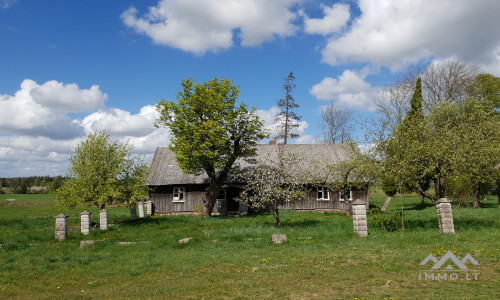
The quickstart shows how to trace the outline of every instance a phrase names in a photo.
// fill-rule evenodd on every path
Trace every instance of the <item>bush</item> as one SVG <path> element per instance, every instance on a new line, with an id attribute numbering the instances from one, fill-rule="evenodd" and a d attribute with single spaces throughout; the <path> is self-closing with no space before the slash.
<path id="1" fill-rule="evenodd" d="M 377 224 L 379 226 L 383 229 L 389 232 L 393 232 L 398 230 L 401 226 L 402 217 L 402 213 L 400 212 L 394 213 L 396 214 L 386 215 L 382 214 L 379 208 L 378 207 L 370 210 L 370 214 L 373 218 Z"/>

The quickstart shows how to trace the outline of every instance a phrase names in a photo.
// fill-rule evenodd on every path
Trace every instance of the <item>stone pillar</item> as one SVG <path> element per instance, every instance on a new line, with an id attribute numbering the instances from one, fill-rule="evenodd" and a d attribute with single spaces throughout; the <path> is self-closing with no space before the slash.
<path id="1" fill-rule="evenodd" d="M 451 206 L 451 201 L 445 198 L 440 198 L 436 203 L 437 212 L 439 220 L 439 229 L 440 233 L 449 233 L 453 234 L 455 233 L 452 213 Z"/>
<path id="2" fill-rule="evenodd" d="M 353 220 L 354 232 L 358 234 L 358 235 L 362 237 L 366 237 L 368 233 L 367 232 L 366 206 L 364 201 L 360 199 L 358 199 L 353 201 L 352 206 Z"/>
<path id="3" fill-rule="evenodd" d="M 143 201 L 139 201 L 138 203 L 139 217 L 140 218 L 144 218 L 144 205 Z"/>
<path id="4" fill-rule="evenodd" d="M 146 210 L 147 216 L 151 216 L 152 214 L 152 201 L 148 200 L 147 202 L 146 200 Z"/>
<path id="5" fill-rule="evenodd" d="M 106 209 L 102 209 L 100 212 L 100 229 L 103 230 L 107 230 L 108 228 L 108 216 L 107 211 Z"/>
<path id="6" fill-rule="evenodd" d="M 85 211 L 80 214 L 81 216 L 81 233 L 85 235 L 86 235 L 90 234 L 91 220 L 91 213 L 87 211 Z"/>
<path id="7" fill-rule="evenodd" d="M 63 213 L 61 213 L 55 217 L 55 238 L 61 240 L 66 239 L 67 236 L 68 226 L 67 220 L 68 216 Z"/>

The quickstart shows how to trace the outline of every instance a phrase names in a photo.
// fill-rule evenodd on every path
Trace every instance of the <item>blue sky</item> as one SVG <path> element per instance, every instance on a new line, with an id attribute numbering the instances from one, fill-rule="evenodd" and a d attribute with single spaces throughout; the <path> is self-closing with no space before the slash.
<path id="1" fill-rule="evenodd" d="M 154 106 L 160 99 L 174 100 L 184 78 L 191 77 L 200 82 L 217 77 L 231 78 L 241 89 L 240 100 L 258 109 L 268 128 L 272 128 L 277 100 L 284 96 L 283 82 L 289 72 L 294 71 L 296 88 L 292 95 L 300 106 L 296 113 L 303 116 L 297 143 L 313 143 L 321 133 L 317 125 L 321 108 L 331 101 L 352 112 L 355 119 L 372 117 L 376 114 L 374 102 L 382 87 L 391 84 L 409 65 L 417 63 L 429 64 L 455 57 L 471 61 L 497 77 L 500 73 L 500 37 L 497 33 L 500 2 L 495 0 L 390 1 L 248 0 L 230 1 L 208 0 L 152 0 L 148 1 L 106 0 L 66 1 L 0 0 L 0 177 L 66 174 L 68 158 L 74 148 L 89 132 L 106 129 L 117 139 L 133 144 L 137 152 L 150 158 L 156 147 L 168 145 L 170 136 L 167 130 L 154 128 L 153 124 L 156 117 Z"/>

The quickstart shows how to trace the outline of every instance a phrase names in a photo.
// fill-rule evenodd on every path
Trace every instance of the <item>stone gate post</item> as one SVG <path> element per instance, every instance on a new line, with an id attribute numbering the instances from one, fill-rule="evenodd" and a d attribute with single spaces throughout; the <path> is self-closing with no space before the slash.
<path id="1" fill-rule="evenodd" d="M 367 232 L 366 206 L 364 201 L 360 199 L 357 199 L 352 202 L 353 224 L 355 233 L 362 237 L 366 237 L 368 233 Z"/>
<path id="2" fill-rule="evenodd" d="M 439 220 L 439 229 L 440 233 L 449 233 L 453 234 L 455 233 L 452 213 L 451 206 L 451 201 L 445 198 L 440 198 L 436 203 L 436 207 Z"/>
<path id="3" fill-rule="evenodd" d="M 66 239 L 67 236 L 68 224 L 67 222 L 68 216 L 63 213 L 61 213 L 55 217 L 55 238 L 61 240 Z"/>
<path id="4" fill-rule="evenodd" d="M 108 228 L 108 216 L 107 211 L 106 209 L 102 209 L 100 212 L 100 229 L 103 230 L 107 230 Z"/>
<path id="5" fill-rule="evenodd" d="M 91 221 L 91 213 L 87 211 L 85 211 L 80 214 L 81 216 L 81 233 L 85 235 L 91 234 L 90 233 Z"/>

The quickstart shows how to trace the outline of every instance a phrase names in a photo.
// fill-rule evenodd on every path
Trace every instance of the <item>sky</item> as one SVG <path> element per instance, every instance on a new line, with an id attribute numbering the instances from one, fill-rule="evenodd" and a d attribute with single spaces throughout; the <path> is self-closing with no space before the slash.
<path id="1" fill-rule="evenodd" d="M 64 0 L 0 0 L 0 177 L 64 175 L 68 172 L 68 160 L 75 147 L 91 132 L 106 130 L 118 141 L 132 143 L 135 152 L 150 160 L 157 146 L 168 146 L 171 137 L 167 129 L 153 127 L 158 115 L 155 106 L 161 99 L 174 100 L 181 88 L 181 81 L 190 77 L 201 83 L 216 77 L 229 78 L 240 87 L 239 100 L 257 109 L 257 113 L 265 122 L 265 127 L 272 129 L 277 111 L 276 102 L 286 94 L 283 85 L 288 74 L 293 71 L 296 86 L 291 95 L 299 106 L 295 112 L 302 117 L 297 138 L 291 143 L 314 143 L 321 134 L 319 126 L 321 109 L 331 101 L 352 113 L 354 121 L 376 116 L 374 101 L 383 87 L 391 84 L 410 66 L 415 64 L 428 65 L 456 57 L 480 65 L 485 72 L 500 76 L 500 47 L 499 20 L 500 1 L 496 0 L 358 0 L 331 1 L 311 0 L 102 0 L 69 1 Z M 361 134 L 360 125 L 355 125 L 355 134 Z"/>

